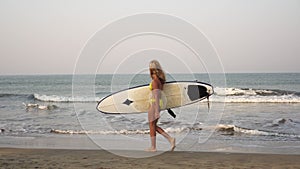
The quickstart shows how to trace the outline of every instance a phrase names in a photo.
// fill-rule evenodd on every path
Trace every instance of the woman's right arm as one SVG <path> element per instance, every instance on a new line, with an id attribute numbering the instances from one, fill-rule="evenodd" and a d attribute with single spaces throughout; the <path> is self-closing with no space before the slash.
<path id="1" fill-rule="evenodd" d="M 152 80 L 152 85 L 153 89 L 152 90 L 152 95 L 153 99 L 155 99 L 154 105 L 155 107 L 154 109 L 156 113 L 159 113 L 160 109 L 160 102 L 159 104 L 160 100 L 160 91 L 158 82 L 154 80 L 153 82 Z"/>

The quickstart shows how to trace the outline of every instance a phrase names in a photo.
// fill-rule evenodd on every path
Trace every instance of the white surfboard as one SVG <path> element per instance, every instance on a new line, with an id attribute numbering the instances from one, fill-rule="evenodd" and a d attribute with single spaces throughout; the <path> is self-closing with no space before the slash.
<path id="1" fill-rule="evenodd" d="M 98 110 L 103 113 L 112 114 L 141 113 L 148 112 L 150 104 L 150 96 L 152 92 L 149 88 L 149 84 L 146 84 L 119 91 L 111 94 L 103 98 L 98 102 L 97 109 Z M 209 97 L 209 96 L 213 94 L 213 88 L 210 84 L 194 81 L 174 81 L 165 83 L 162 93 L 163 106 L 162 110 L 179 107 L 197 102 Z"/>

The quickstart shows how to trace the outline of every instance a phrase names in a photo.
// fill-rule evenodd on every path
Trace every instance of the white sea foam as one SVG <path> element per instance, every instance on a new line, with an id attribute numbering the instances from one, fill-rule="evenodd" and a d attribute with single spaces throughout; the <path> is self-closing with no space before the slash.
<path id="1" fill-rule="evenodd" d="M 282 137 L 295 138 L 300 139 L 300 135 L 295 134 L 291 133 L 283 133 L 271 131 L 267 131 L 255 129 L 252 129 L 240 127 L 233 125 L 228 125 L 220 124 L 216 126 L 216 131 L 221 132 L 225 132 L 225 133 L 230 135 L 239 134 L 254 135 L 261 136 L 267 136 Z M 130 135 L 145 134 L 149 134 L 149 129 L 131 130 L 124 129 L 122 130 L 73 130 L 69 130 L 51 129 L 50 133 L 61 134 L 89 134 L 110 135 Z M 169 127 L 164 130 L 168 133 L 180 133 L 189 131 L 194 130 L 201 130 L 201 128 L 195 128 L 183 127 L 173 128 Z"/>
<path id="2" fill-rule="evenodd" d="M 95 102 L 100 100 L 100 98 L 98 97 L 88 97 L 84 96 L 80 97 L 64 96 L 50 95 L 46 95 L 34 94 L 34 99 L 41 101 L 50 102 Z"/>
<path id="3" fill-rule="evenodd" d="M 256 95 L 255 91 L 251 89 L 247 90 L 245 90 L 237 88 L 224 88 L 216 87 L 214 90 L 216 95 L 222 96 L 226 96 L 241 95 Z"/>
<path id="4" fill-rule="evenodd" d="M 109 135 L 119 135 L 119 134 L 123 135 L 127 135 L 144 134 L 149 134 L 150 130 L 149 129 L 131 130 L 125 130 L 127 129 L 119 130 L 106 130 L 102 131 L 102 130 L 97 131 L 93 130 L 65 130 L 55 129 L 51 129 L 50 133 L 63 134 L 92 134 Z M 171 127 L 167 128 L 164 130 L 168 133 L 179 133 L 190 130 L 194 130 L 191 128 L 184 127 L 174 128 L 169 128 Z"/>
<path id="5" fill-rule="evenodd" d="M 239 133 L 251 135 L 269 136 L 281 137 L 298 138 L 300 139 L 300 135 L 289 133 L 282 133 L 270 131 L 267 131 L 255 129 L 251 129 L 240 127 L 233 125 L 229 125 L 219 124 L 216 129 L 217 131 L 230 133 L 230 135 L 234 135 L 235 133 Z"/>
<path id="6" fill-rule="evenodd" d="M 236 103 L 300 103 L 300 97 L 296 96 L 289 95 L 285 95 L 283 96 L 228 96 L 224 97 L 216 96 L 212 96 L 210 99 L 210 101 L 215 102 Z"/>
<path id="7" fill-rule="evenodd" d="M 275 90 L 259 89 L 253 89 L 249 88 L 245 89 L 239 88 L 221 88 L 217 87 L 216 86 L 214 95 L 210 98 L 210 101 L 215 102 L 239 103 L 300 103 L 300 98 L 299 93 L 290 91 Z"/>

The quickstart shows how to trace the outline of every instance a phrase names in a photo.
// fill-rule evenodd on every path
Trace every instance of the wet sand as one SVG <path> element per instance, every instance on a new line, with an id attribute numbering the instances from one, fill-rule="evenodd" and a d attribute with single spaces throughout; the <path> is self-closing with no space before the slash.
<path id="1" fill-rule="evenodd" d="M 74 150 L 52 149 L 26 149 L 4 148 L 0 148 L 0 168 L 93 168 L 97 169 L 110 168 L 179 168 L 244 168 L 300 168 L 300 155 L 289 155 L 267 154 L 220 153 L 212 152 L 182 152 L 178 151 L 172 152 L 168 152 L 149 158 L 128 158 L 117 156 L 109 152 L 102 150 Z"/>

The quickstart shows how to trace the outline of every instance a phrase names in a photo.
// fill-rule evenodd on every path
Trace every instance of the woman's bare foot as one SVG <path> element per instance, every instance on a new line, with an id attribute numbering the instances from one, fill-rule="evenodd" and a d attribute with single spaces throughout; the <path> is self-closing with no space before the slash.
<path id="1" fill-rule="evenodd" d="M 151 147 L 149 148 L 148 148 L 144 151 L 151 152 L 156 152 L 157 151 L 156 148 Z"/>
<path id="2" fill-rule="evenodd" d="M 171 138 L 170 141 L 171 147 L 171 151 L 175 151 L 174 150 L 176 146 L 176 142 L 175 138 Z"/>

